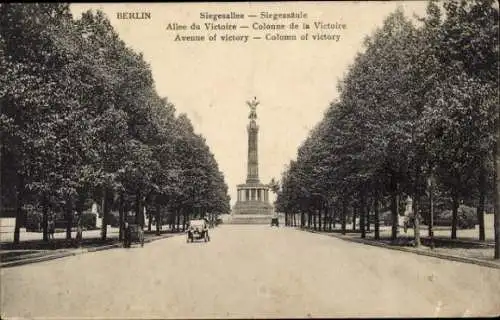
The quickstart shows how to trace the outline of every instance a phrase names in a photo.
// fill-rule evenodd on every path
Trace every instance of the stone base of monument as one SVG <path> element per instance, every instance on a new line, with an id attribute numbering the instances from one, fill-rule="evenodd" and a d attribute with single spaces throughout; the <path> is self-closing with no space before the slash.
<path id="1" fill-rule="evenodd" d="M 233 208 L 233 212 L 228 222 L 230 224 L 270 224 L 271 220 L 274 215 L 274 211 L 272 206 L 268 203 L 255 201 L 248 201 L 246 202 L 237 202 Z"/>
<path id="2" fill-rule="evenodd" d="M 230 224 L 266 224 L 271 224 L 272 215 L 241 215 L 233 214 L 227 223 Z"/>

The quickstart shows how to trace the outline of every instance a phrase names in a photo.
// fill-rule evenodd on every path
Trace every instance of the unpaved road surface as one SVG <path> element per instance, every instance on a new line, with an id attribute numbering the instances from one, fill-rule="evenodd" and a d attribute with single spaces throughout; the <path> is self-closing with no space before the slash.
<path id="1" fill-rule="evenodd" d="M 114 249 L 1 270 L 1 318 L 90 318 L 182 318 L 345 317 L 471 316 L 478 315 L 491 316 L 500 314 L 500 270 L 352 243 L 329 237 L 285 228 L 272 228 L 268 226 L 246 226 L 224 225 L 211 231 L 211 242 L 187 243 L 184 236 L 175 237 L 146 244 L 144 248 Z"/>

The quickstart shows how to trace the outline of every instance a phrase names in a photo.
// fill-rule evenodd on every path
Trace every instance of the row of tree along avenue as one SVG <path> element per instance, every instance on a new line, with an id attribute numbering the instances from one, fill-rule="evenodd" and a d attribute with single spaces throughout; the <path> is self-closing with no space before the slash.
<path id="1" fill-rule="evenodd" d="M 193 212 L 199 215 L 224 213 L 229 211 L 229 198 L 224 178 L 203 137 L 195 133 L 189 119 L 184 114 L 176 115 L 174 106 L 156 93 L 150 68 L 141 55 L 131 50 L 119 37 L 103 13 L 87 11 L 78 20 L 72 17 L 68 4 L 0 4 L 0 100 L 2 108 L 0 118 L 2 212 L 11 211 L 16 218 L 14 241 L 19 242 L 19 229 L 30 215 L 37 212 L 42 215 L 43 237 L 47 241 L 47 220 L 52 211 L 62 213 L 67 223 L 67 237 L 71 239 L 71 226 L 93 201 L 99 204 L 103 220 L 102 238 L 106 239 L 106 227 L 111 217 L 110 212 L 119 212 L 120 223 L 127 217 L 125 213 L 135 212 L 135 223 L 144 225 L 144 209 L 156 223 L 156 231 L 160 232 L 162 222 L 167 218 L 186 221 Z"/>
<path id="2" fill-rule="evenodd" d="M 424 223 L 432 228 L 430 212 L 448 211 L 451 228 L 451 239 L 455 239 L 464 215 L 473 208 L 473 218 L 479 226 L 479 240 L 485 240 L 485 211 L 495 214 L 495 257 L 500 259 L 499 236 L 499 144 L 499 78 L 498 5 L 492 0 L 429 2 L 425 16 L 408 19 L 400 8 L 387 17 L 382 26 L 365 39 L 363 52 L 358 54 L 350 68 L 338 86 L 340 96 L 327 110 L 322 119 L 299 148 L 296 161 L 291 162 L 282 176 L 276 204 L 279 211 L 286 213 L 286 224 L 315 226 L 329 228 L 337 221 L 345 232 L 346 223 L 359 220 L 359 231 L 364 238 L 371 221 L 374 225 L 374 238 L 379 238 L 379 224 L 387 218 L 392 226 L 392 239 L 396 241 L 398 220 L 407 200 L 412 199 L 413 215 L 410 220 L 414 231 L 416 247 L 420 244 L 420 223 Z M 389 217 L 381 217 L 385 210 Z"/>

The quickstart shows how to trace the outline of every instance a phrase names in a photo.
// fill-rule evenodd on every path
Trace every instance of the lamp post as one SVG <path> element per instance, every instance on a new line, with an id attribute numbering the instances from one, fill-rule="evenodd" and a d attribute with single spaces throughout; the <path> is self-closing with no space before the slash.
<path id="1" fill-rule="evenodd" d="M 433 197 L 433 190 L 435 183 L 435 179 L 433 174 L 431 172 L 431 174 L 427 180 L 428 187 L 429 193 L 430 216 L 429 233 L 429 235 L 431 243 L 430 242 L 431 249 L 434 249 L 435 245 L 434 245 L 433 222 L 434 224 L 433 218 L 434 218 Z"/>

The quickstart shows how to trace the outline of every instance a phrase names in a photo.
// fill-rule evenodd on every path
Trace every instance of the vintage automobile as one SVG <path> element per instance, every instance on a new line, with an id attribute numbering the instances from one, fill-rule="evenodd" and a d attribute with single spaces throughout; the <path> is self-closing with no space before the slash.
<path id="1" fill-rule="evenodd" d="M 189 242 L 194 242 L 194 240 L 198 240 L 202 239 L 206 242 L 211 240 L 210 239 L 208 231 L 208 224 L 206 220 L 192 220 L 189 222 L 189 226 L 186 232 L 187 232 L 187 237 L 186 241 Z"/>
<path id="2" fill-rule="evenodd" d="M 271 227 L 274 226 L 279 227 L 279 221 L 278 217 L 273 217 L 271 220 Z"/>

